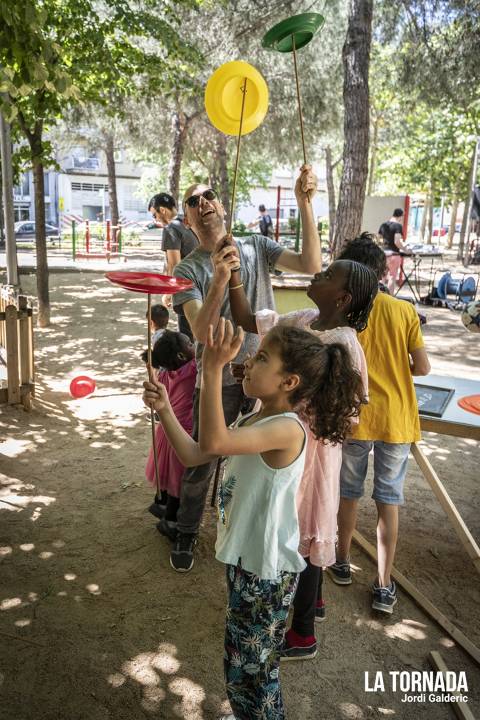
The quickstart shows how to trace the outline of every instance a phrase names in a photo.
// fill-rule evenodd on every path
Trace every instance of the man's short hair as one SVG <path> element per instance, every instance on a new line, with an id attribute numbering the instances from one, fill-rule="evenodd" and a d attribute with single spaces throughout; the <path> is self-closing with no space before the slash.
<path id="1" fill-rule="evenodd" d="M 379 281 L 385 274 L 387 269 L 385 252 L 375 241 L 371 233 L 363 232 L 360 236 L 351 241 L 346 244 L 337 259 L 356 261 L 365 265 L 375 272 Z"/>
<path id="2" fill-rule="evenodd" d="M 404 215 L 404 211 L 400 208 L 396 208 L 393 212 L 393 217 L 401 217 Z"/>
<path id="3" fill-rule="evenodd" d="M 262 204 L 258 206 L 260 207 L 258 208 L 260 212 L 265 212 L 266 210 L 265 205 Z"/>
<path id="4" fill-rule="evenodd" d="M 171 210 L 177 207 L 176 202 L 172 195 L 166 192 L 162 192 L 155 195 L 150 199 L 148 206 L 149 212 L 152 208 L 158 211 L 162 207 L 166 208 Z"/>

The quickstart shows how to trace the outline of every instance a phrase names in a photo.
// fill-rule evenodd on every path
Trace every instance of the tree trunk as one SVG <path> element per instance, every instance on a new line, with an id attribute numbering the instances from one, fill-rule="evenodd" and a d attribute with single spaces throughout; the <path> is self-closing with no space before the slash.
<path id="1" fill-rule="evenodd" d="M 345 111 L 343 165 L 335 227 L 333 255 L 337 256 L 346 242 L 360 234 L 368 169 L 369 143 L 369 89 L 368 82 L 372 20 L 372 0 L 350 0 L 347 34 L 343 50 L 344 81 L 343 94 Z"/>
<path id="2" fill-rule="evenodd" d="M 109 134 L 105 139 L 105 150 L 108 178 L 108 188 L 111 222 L 113 230 L 112 229 L 112 234 L 115 243 L 118 243 L 120 239 L 121 228 L 119 227 L 120 223 L 120 219 L 118 207 L 118 199 L 116 181 L 116 173 L 114 153 L 114 136 Z"/>
<path id="3" fill-rule="evenodd" d="M 368 177 L 367 196 L 371 196 L 374 191 L 374 180 L 376 168 L 376 158 L 378 146 L 378 138 L 379 122 L 379 118 L 376 116 L 373 120 L 373 135 L 371 144 L 370 163 L 370 167 Z"/>
<path id="4" fill-rule="evenodd" d="M 429 198 L 429 202 L 427 219 L 426 226 L 426 243 L 429 245 L 432 239 L 433 227 L 433 215 L 435 200 L 435 195 L 434 190 L 432 185 L 432 189 Z"/>
<path id="5" fill-rule="evenodd" d="M 453 245 L 453 240 L 455 233 L 456 219 L 458 210 L 459 202 L 459 197 L 457 189 L 454 193 L 451 211 L 451 216 L 449 230 L 447 240 L 447 248 L 451 249 Z"/>
<path id="6" fill-rule="evenodd" d="M 425 197 L 422 218 L 419 231 L 419 239 L 424 242 L 427 219 L 430 197 L 428 194 Z"/>
<path id="7" fill-rule="evenodd" d="M 218 191 L 228 219 L 230 216 L 230 189 L 228 176 L 227 157 L 227 136 L 219 132 L 216 135 L 216 167 L 218 170 Z"/>
<path id="8" fill-rule="evenodd" d="M 41 137 L 36 134 L 32 146 L 32 158 L 34 189 L 36 244 L 36 272 L 38 307 L 38 323 L 39 327 L 46 327 L 50 325 L 49 279 L 46 242 L 45 223 L 44 178 L 44 169 L 41 157 L 41 152 L 42 142 Z"/>
<path id="9" fill-rule="evenodd" d="M 332 153 L 331 149 L 328 145 L 325 149 L 326 179 L 327 191 L 328 195 L 329 217 L 329 247 L 333 249 L 333 243 L 335 226 L 336 206 L 335 189 L 333 173 Z"/>
<path id="10" fill-rule="evenodd" d="M 464 257 L 464 253 L 465 239 L 467 235 L 468 225 L 471 221 L 470 217 L 472 193 L 476 178 L 477 158 L 478 144 L 475 144 L 472 155 L 469 177 L 468 188 L 465 198 L 465 203 L 459 245 L 457 255 L 457 260 L 463 261 Z"/>
<path id="11" fill-rule="evenodd" d="M 179 111 L 175 111 L 172 116 L 172 146 L 168 170 L 168 185 L 169 193 L 175 198 L 178 207 L 179 199 L 179 191 L 181 167 L 187 133 L 187 125 L 185 113 Z"/>

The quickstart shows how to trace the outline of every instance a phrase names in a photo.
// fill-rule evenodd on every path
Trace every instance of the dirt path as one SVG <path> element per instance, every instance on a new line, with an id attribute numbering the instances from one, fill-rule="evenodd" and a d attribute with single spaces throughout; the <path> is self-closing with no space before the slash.
<path id="1" fill-rule="evenodd" d="M 214 720 L 226 707 L 222 675 L 222 641 L 224 610 L 223 568 L 214 559 L 215 518 L 210 507 L 205 514 L 195 567 L 187 576 L 174 573 L 168 564 L 169 546 L 146 509 L 152 497 L 142 475 L 149 444 L 149 421 L 138 392 L 145 373 L 137 356 L 145 344 L 145 299 L 111 287 L 100 274 L 52 274 L 53 326 L 36 332 L 38 397 L 30 415 L 19 408 L 1 407 L 0 467 L 0 645 L 0 716 L 8 720 L 141 720 L 145 718 Z M 372 616 L 368 588 L 375 572 L 373 564 L 360 550 L 354 549 L 355 582 L 345 589 L 326 581 L 327 621 L 318 629 L 319 652 L 315 661 L 283 665 L 282 680 L 289 720 L 364 720 L 371 718 L 446 720 L 453 714 L 445 704 L 408 705 L 401 702 L 402 692 L 366 693 L 363 672 L 426 669 L 429 650 L 440 649 L 450 669 L 467 671 L 471 709 L 480 717 L 480 673 L 471 660 L 401 592 L 397 609 L 391 619 Z M 406 489 L 407 505 L 401 510 L 401 534 L 396 564 L 473 642 L 480 646 L 479 577 L 412 460 Z M 480 540 L 479 453 L 475 442 L 426 434 L 424 448 L 477 541 Z M 425 336 L 436 373 L 478 377 L 480 349 L 479 337 L 465 332 L 457 314 L 444 310 L 429 310 Z M 96 378 L 97 392 L 93 398 L 73 401 L 68 394 L 69 379 L 80 371 Z M 371 500 L 363 502 L 360 530 L 373 542 L 375 517 Z M 33 276 L 23 283 L 33 293 Z"/>

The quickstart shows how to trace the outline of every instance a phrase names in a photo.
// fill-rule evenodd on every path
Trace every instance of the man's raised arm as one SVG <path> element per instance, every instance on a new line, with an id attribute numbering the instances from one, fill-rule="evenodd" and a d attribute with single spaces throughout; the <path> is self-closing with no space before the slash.
<path id="1" fill-rule="evenodd" d="M 298 253 L 290 250 L 284 250 L 279 257 L 275 265 L 276 268 L 308 274 L 314 274 L 321 270 L 322 262 L 320 239 L 313 212 L 312 199 L 317 189 L 317 179 L 308 164 L 301 167 L 300 175 L 296 182 L 295 193 L 302 223 L 302 252 Z"/>

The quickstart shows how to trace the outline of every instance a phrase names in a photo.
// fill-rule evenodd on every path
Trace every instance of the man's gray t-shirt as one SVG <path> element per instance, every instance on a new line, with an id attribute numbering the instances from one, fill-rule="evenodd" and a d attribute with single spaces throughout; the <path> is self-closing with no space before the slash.
<path id="1" fill-rule="evenodd" d="M 276 242 L 260 235 L 252 235 L 251 237 L 235 240 L 240 254 L 241 276 L 245 292 L 254 313 L 262 309 L 275 309 L 270 274 L 284 249 Z M 173 295 L 174 308 L 177 312 L 180 305 L 192 300 L 205 301 L 213 274 L 212 253 L 198 246 L 190 255 L 174 267 L 174 276 L 191 280 L 194 284 L 191 289 Z M 246 332 L 244 341 L 235 362 L 241 363 L 250 355 L 255 354 L 259 341 L 258 335 Z M 227 286 L 220 310 L 220 316 L 233 321 L 229 301 L 229 291 Z M 203 344 L 196 343 L 197 375 L 197 387 L 199 384 Z M 232 385 L 236 382 L 227 365 L 223 371 L 223 385 Z"/>
<path id="2" fill-rule="evenodd" d="M 173 250 L 179 250 L 181 255 L 181 259 L 187 256 L 194 248 L 198 246 L 198 239 L 191 229 L 185 226 L 181 217 L 178 215 L 163 229 L 162 242 L 162 251 Z"/>

